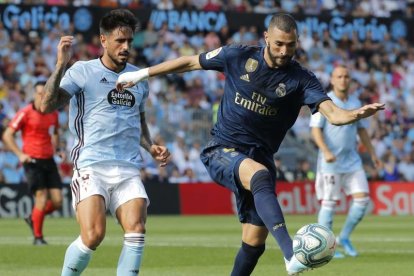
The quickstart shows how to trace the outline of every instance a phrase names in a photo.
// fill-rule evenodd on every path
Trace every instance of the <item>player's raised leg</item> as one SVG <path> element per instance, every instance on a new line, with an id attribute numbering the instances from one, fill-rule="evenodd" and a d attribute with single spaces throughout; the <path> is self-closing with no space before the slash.
<path id="1" fill-rule="evenodd" d="M 285 223 L 284 216 L 276 196 L 275 189 L 275 182 L 271 174 L 265 166 L 249 158 L 242 160 L 239 169 L 239 177 L 242 184 L 246 189 L 252 192 L 255 207 L 257 212 L 270 234 L 274 237 L 282 251 L 285 259 L 288 261 L 286 267 L 290 276 L 300 272 L 309 269 L 295 259 L 293 256 L 292 240 L 289 234 Z"/>
<path id="2" fill-rule="evenodd" d="M 62 272 L 61 276 L 70 276 L 81 275 L 87 266 L 90 260 L 92 252 L 97 248 L 104 238 L 106 227 L 106 209 L 104 199 L 101 195 L 93 195 L 81 201 L 77 204 L 76 213 L 81 232 L 79 237 L 73 242 L 69 246 L 66 251 Z"/>

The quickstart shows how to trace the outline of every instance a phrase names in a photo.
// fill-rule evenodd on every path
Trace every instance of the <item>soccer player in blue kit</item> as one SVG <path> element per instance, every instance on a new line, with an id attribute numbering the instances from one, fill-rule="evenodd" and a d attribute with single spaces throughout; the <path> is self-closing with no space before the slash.
<path id="1" fill-rule="evenodd" d="M 343 110 L 336 106 L 325 93 L 320 83 L 314 75 L 292 59 L 298 43 L 297 24 L 290 14 L 280 13 L 273 16 L 264 35 L 266 47 L 248 46 L 224 46 L 209 52 L 191 56 L 185 56 L 134 72 L 123 73 L 118 79 L 117 87 L 120 91 L 149 77 L 171 73 L 177 73 L 200 69 L 222 71 L 226 76 L 225 89 L 218 113 L 217 122 L 211 132 L 213 137 L 200 155 L 213 180 L 233 191 L 236 197 L 239 219 L 242 224 L 242 244 L 236 256 L 231 276 L 250 275 L 264 251 L 266 239 L 269 233 L 275 238 L 283 253 L 288 274 L 293 275 L 309 269 L 294 258 L 292 246 L 292 240 L 288 232 L 282 212 L 275 193 L 275 171 L 273 155 L 278 149 L 286 133 L 296 120 L 302 105 L 307 105 L 314 112 L 320 111 L 331 123 L 339 125 L 351 123 L 371 115 L 384 108 L 382 104 L 370 104 L 355 110 Z"/>
<path id="2" fill-rule="evenodd" d="M 74 173 L 71 185 L 73 205 L 80 228 L 80 236 L 67 248 L 61 276 L 80 275 L 87 266 L 93 252 L 104 239 L 106 226 L 106 211 L 109 209 L 119 222 L 124 232 L 124 241 L 117 268 L 117 276 L 138 275 L 141 263 L 145 241 L 147 210 L 149 200 L 140 177 L 140 169 L 143 165 L 140 145 L 152 155 L 162 166 L 166 165 L 169 152 L 165 147 L 153 144 L 145 119 L 145 103 L 148 96 L 148 82 L 142 82 L 119 93 L 114 87 L 120 73 L 137 70 L 139 68 L 127 63 L 134 32 L 138 22 L 132 12 L 120 8 L 104 15 L 100 22 L 100 38 L 104 51 L 103 55 L 99 58 L 88 61 L 78 61 L 65 72 L 66 67 L 71 57 L 71 46 L 74 42 L 72 36 L 63 36 L 58 45 L 57 63 L 55 70 L 47 81 L 41 107 L 41 112 L 49 112 L 69 102 L 69 127 L 76 140 L 71 155 L 74 166 Z"/>
<path id="3" fill-rule="evenodd" d="M 353 257 L 358 255 L 349 238 L 355 228 L 363 218 L 370 202 L 369 191 L 369 186 L 358 151 L 357 135 L 366 148 L 376 168 L 382 168 L 382 163 L 376 155 L 375 150 L 372 145 L 363 120 L 344 126 L 336 126 L 329 123 L 319 112 L 311 116 L 310 124 L 314 140 L 319 148 L 318 163 L 318 171 L 315 185 L 317 198 L 322 201 L 318 216 L 318 223 L 332 229 L 334 215 L 337 202 L 341 197 L 342 189 L 347 195 L 351 195 L 353 199 L 346 221 L 337 240 L 337 244 L 343 247 L 346 254 Z M 348 90 L 351 83 L 351 79 L 349 71 L 345 66 L 338 66 L 334 68 L 331 77 L 332 92 L 327 93 L 334 103 L 344 109 L 353 109 L 358 108 L 362 105 L 356 95 L 350 95 Z M 334 257 L 337 258 L 343 258 L 344 256 L 340 251 L 336 251 Z"/>

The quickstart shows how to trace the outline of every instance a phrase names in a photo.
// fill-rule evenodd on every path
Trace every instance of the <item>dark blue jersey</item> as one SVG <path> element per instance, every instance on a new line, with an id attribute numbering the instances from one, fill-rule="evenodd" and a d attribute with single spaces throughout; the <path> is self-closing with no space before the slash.
<path id="1" fill-rule="evenodd" d="M 217 122 L 212 131 L 213 136 L 230 145 L 239 145 L 243 147 L 255 147 L 272 154 L 277 151 L 287 131 L 292 127 L 298 116 L 301 106 L 308 105 L 312 112 L 315 113 L 319 104 L 323 101 L 330 99 L 326 94 L 322 86 L 313 73 L 305 69 L 297 62 L 292 60 L 288 65 L 275 69 L 268 66 L 264 59 L 264 47 L 229 45 L 200 55 L 200 63 L 203 69 L 222 71 L 226 77 L 224 93 L 218 112 Z"/>

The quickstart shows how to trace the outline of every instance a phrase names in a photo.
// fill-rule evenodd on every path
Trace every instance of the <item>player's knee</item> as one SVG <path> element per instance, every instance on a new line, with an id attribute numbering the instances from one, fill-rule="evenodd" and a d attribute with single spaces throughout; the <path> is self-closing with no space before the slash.
<path id="1" fill-rule="evenodd" d="M 141 221 L 137 223 L 128 227 L 129 228 L 125 228 L 125 232 L 130 232 L 144 234 L 146 233 L 145 221 Z"/>
<path id="2" fill-rule="evenodd" d="M 253 194 L 260 192 L 274 192 L 274 183 L 272 182 L 272 178 L 270 172 L 267 170 L 260 170 L 255 173 L 251 179 L 250 183 L 250 187 Z"/>
<path id="3" fill-rule="evenodd" d="M 86 233 L 81 233 L 83 243 L 89 248 L 93 250 L 97 248 L 103 240 L 105 236 L 105 230 L 102 228 L 96 228 L 85 232 Z"/>
<path id="4" fill-rule="evenodd" d="M 62 201 L 63 203 L 62 199 L 57 199 L 59 200 L 54 200 L 52 201 L 53 205 L 53 208 L 57 210 L 58 208 L 59 210 L 62 206 Z"/>

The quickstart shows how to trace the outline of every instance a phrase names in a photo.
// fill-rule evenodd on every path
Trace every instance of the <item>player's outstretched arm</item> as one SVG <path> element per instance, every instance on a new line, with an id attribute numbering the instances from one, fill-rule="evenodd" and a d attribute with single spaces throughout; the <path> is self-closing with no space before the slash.
<path id="1" fill-rule="evenodd" d="M 385 105 L 380 103 L 376 103 L 365 105 L 358 109 L 352 110 L 346 110 L 342 109 L 337 106 L 330 100 L 326 100 L 319 105 L 318 111 L 322 113 L 332 125 L 343 125 L 352 123 L 357 121 L 363 118 L 369 117 L 373 115 L 377 112 L 384 109 Z"/>
<path id="2" fill-rule="evenodd" d="M 57 63 L 54 71 L 49 78 L 46 83 L 44 88 L 46 93 L 43 95 L 40 107 L 40 111 L 46 113 L 53 111 L 67 103 L 70 99 L 70 95 L 64 90 L 59 87 L 60 83 L 65 71 L 67 65 L 71 57 L 71 48 L 74 38 L 73 36 L 62 36 L 58 45 Z"/>
<path id="3" fill-rule="evenodd" d="M 116 85 L 117 90 L 120 91 L 126 88 L 131 87 L 137 84 L 137 83 L 150 77 L 172 73 L 179 73 L 196 70 L 202 69 L 202 68 L 199 62 L 199 55 L 194 55 L 192 56 L 184 56 L 158 64 L 148 68 L 141 69 L 137 71 L 124 73 L 119 76 Z"/>

